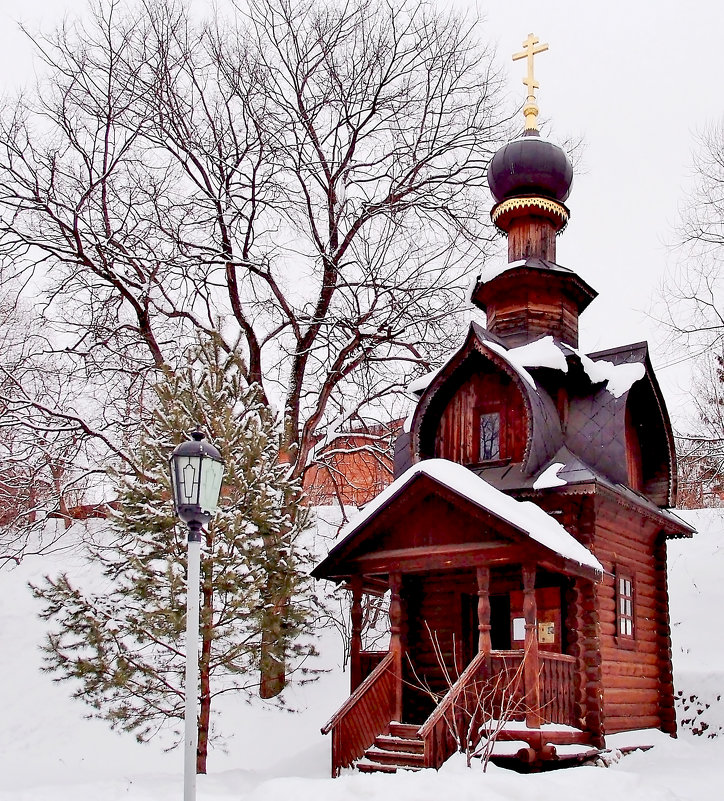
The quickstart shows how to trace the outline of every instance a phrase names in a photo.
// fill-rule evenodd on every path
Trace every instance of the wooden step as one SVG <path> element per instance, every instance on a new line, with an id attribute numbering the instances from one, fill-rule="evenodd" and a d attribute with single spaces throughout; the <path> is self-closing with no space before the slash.
<path id="1" fill-rule="evenodd" d="M 390 723 L 389 734 L 396 738 L 410 739 L 414 740 L 418 739 L 417 732 L 421 724 L 405 724 L 393 722 Z"/>
<path id="2" fill-rule="evenodd" d="M 496 738 L 499 741 L 513 741 L 518 740 L 528 742 L 539 742 L 548 743 L 556 745 L 570 745 L 577 744 L 586 745 L 590 744 L 590 733 L 582 731 L 571 731 L 543 730 L 522 728 L 520 729 L 503 729 L 497 733 Z"/>
<path id="3" fill-rule="evenodd" d="M 397 767 L 393 765 L 388 765 L 380 763 L 374 763 L 363 758 L 357 761 L 356 767 L 359 772 L 366 773 L 377 773 L 375 772 L 393 774 L 397 772 Z"/>
<path id="4" fill-rule="evenodd" d="M 373 746 L 365 750 L 364 759 L 371 761 L 370 762 L 407 768 L 414 767 L 420 768 L 424 766 L 424 755 L 420 753 L 382 750 Z"/>
<path id="5" fill-rule="evenodd" d="M 405 752 L 418 753 L 422 754 L 424 751 L 424 744 L 422 740 L 409 738 L 397 737 L 390 735 L 380 735 L 375 740 L 374 744 L 376 748 L 393 752 Z"/>

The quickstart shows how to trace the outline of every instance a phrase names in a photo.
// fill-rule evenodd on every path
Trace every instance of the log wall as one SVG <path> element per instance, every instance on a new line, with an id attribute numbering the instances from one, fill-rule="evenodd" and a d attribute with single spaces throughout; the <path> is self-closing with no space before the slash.
<path id="1" fill-rule="evenodd" d="M 675 703 L 669 608 L 667 558 L 667 547 L 665 537 L 661 534 L 657 537 L 654 547 L 654 564 L 656 572 L 656 600 L 659 612 L 658 617 L 658 639 L 660 672 L 658 685 L 661 723 L 662 730 L 675 737 L 677 729 Z"/>
<path id="2" fill-rule="evenodd" d="M 607 574 L 597 588 L 597 602 L 600 630 L 601 675 L 604 687 L 603 704 L 606 733 L 649 727 L 663 727 L 662 711 L 668 702 L 662 694 L 662 685 L 669 684 L 671 672 L 670 653 L 666 647 L 668 631 L 667 600 L 662 584 L 660 559 L 656 559 L 657 526 L 645 518 L 610 501 L 600 500 L 597 509 L 595 552 Z M 619 636 L 617 629 L 616 591 L 614 577 L 617 569 L 628 572 L 634 578 L 634 640 Z"/>

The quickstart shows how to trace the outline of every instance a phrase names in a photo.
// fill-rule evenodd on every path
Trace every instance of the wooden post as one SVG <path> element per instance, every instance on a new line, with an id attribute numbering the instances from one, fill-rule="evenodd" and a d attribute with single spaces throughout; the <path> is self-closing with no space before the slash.
<path id="1" fill-rule="evenodd" d="M 354 691 L 362 682 L 361 667 L 361 656 L 362 642 L 361 635 L 363 614 L 362 609 L 362 579 L 361 575 L 354 575 L 350 581 L 352 593 L 351 616 L 350 667 L 350 693 Z"/>
<path id="2" fill-rule="evenodd" d="M 402 723 L 402 676 L 403 656 L 402 633 L 402 615 L 401 592 L 402 578 L 400 572 L 391 572 L 389 576 L 389 582 L 391 594 L 389 614 L 390 618 L 390 651 L 394 656 L 395 698 L 393 719 Z"/>
<path id="3" fill-rule="evenodd" d="M 526 704 L 526 725 L 530 728 L 540 728 L 542 721 L 540 710 L 540 691 L 539 676 L 540 670 L 538 644 L 537 617 L 537 607 L 535 593 L 535 582 L 536 570 L 535 565 L 523 565 L 522 569 L 524 598 L 523 603 L 523 611 L 525 622 L 525 648 L 524 681 Z"/>
<path id="4" fill-rule="evenodd" d="M 514 220 L 510 225 L 508 232 L 508 261 L 513 262 L 531 257 L 535 257 L 554 262 L 556 258 L 556 228 L 552 222 L 540 216 L 527 215 Z"/>
<path id="5" fill-rule="evenodd" d="M 491 640 L 491 625 L 490 620 L 491 614 L 491 610 L 489 594 L 490 576 L 490 568 L 487 566 L 477 567 L 478 603 L 477 609 L 478 615 L 478 629 L 479 633 L 478 644 L 478 652 L 486 655 L 490 655 L 492 649 Z"/>

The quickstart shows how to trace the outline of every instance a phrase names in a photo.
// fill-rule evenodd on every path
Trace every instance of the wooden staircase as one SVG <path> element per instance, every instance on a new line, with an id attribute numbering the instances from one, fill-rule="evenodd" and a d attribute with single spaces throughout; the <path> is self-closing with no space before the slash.
<path id="1" fill-rule="evenodd" d="M 480 731 L 485 717 L 481 708 L 481 695 L 490 682 L 508 689 L 511 695 L 507 712 L 525 699 L 521 680 L 524 651 L 497 651 L 487 654 L 481 651 L 472 660 L 446 695 L 422 725 L 390 723 L 400 716 L 400 670 L 393 652 L 388 652 L 323 728 L 322 733 L 332 733 L 332 776 L 338 776 L 341 769 L 355 765 L 360 771 L 394 773 L 399 769 L 416 770 L 426 767 L 439 769 L 450 756 L 458 750 L 459 730 Z M 573 744 L 586 746 L 591 734 L 576 729 L 572 689 L 574 660 L 568 655 L 541 653 L 540 688 L 540 707 L 548 720 L 563 727 L 557 731 L 553 728 L 529 728 L 522 723 L 506 729 L 497 739 L 523 741 L 524 747 L 516 749 L 515 758 L 530 765 L 554 761 L 558 757 L 556 746 Z M 493 695 L 491 703 L 493 713 L 502 708 L 504 699 Z"/>
<path id="2" fill-rule="evenodd" d="M 380 735 L 376 737 L 373 745 L 366 749 L 363 756 L 356 764 L 358 771 L 366 773 L 380 772 L 387 773 L 395 773 L 398 769 L 413 770 L 419 770 L 424 767 L 424 743 L 417 733 L 420 726 L 412 724 L 393 723 L 389 727 L 389 733 Z"/>

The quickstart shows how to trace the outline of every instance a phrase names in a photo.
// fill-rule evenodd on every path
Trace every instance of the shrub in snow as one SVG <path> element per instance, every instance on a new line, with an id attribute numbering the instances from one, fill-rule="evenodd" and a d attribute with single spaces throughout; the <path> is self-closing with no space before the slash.
<path id="1" fill-rule="evenodd" d="M 680 689 L 676 692 L 675 701 L 677 712 L 677 716 L 680 727 L 697 736 L 703 736 L 710 739 L 717 738 L 724 734 L 724 702 L 722 698 L 724 691 L 717 691 L 706 687 L 702 687 L 695 692 L 687 691 Z"/>

